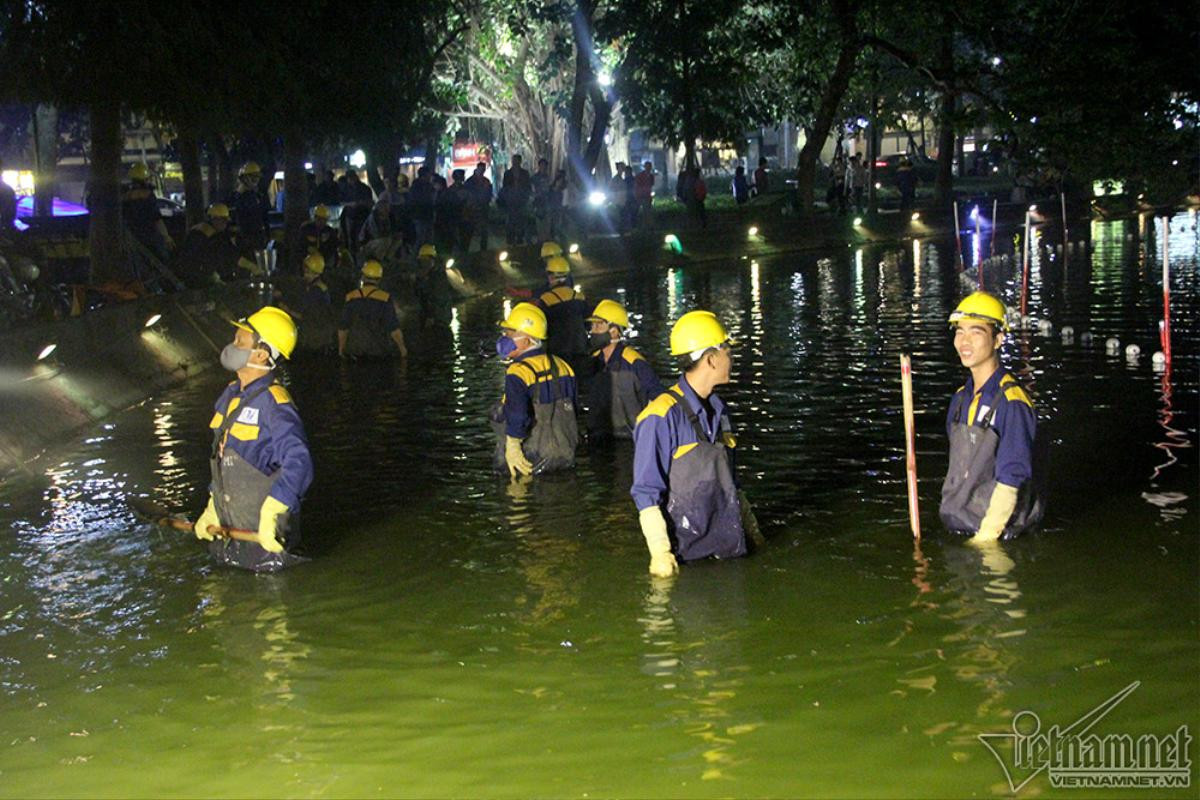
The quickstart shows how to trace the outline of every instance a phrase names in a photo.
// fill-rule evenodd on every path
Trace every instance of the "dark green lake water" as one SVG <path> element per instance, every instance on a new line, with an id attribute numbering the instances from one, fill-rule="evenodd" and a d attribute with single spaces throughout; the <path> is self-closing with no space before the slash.
<path id="1" fill-rule="evenodd" d="M 1051 333 L 1016 332 L 1004 353 L 1033 395 L 1050 449 L 1049 510 L 1043 531 L 983 553 L 941 533 L 935 512 L 945 461 L 944 406 L 962 380 L 945 319 L 967 288 L 944 241 L 616 275 L 584 287 L 589 296 L 622 298 L 637 321 L 636 345 L 665 373 L 669 324 L 694 306 L 716 310 L 741 342 L 727 398 L 738 427 L 741 477 L 770 541 L 751 559 L 689 566 L 673 583 L 651 580 L 629 488 L 631 451 L 621 448 L 583 451 L 576 472 L 515 487 L 488 472 L 492 442 L 484 414 L 501 387 L 501 365 L 478 354 L 494 340 L 501 299 L 479 299 L 459 308 L 450 333 L 411 340 L 408 365 L 383 372 L 301 358 L 285 374 L 306 422 L 318 472 L 303 513 L 312 563 L 276 576 L 253 576 L 214 566 L 192 538 L 142 525 L 124 504 L 126 494 L 147 495 L 194 514 L 203 506 L 210 406 L 226 377 L 215 372 L 112 420 L 29 477 L 0 489 L 0 796 L 499 796 L 643 797 L 812 796 L 986 797 L 1009 793 L 1003 770 L 976 736 L 1009 732 L 1019 710 L 1065 727 L 1134 681 L 1141 683 L 1093 732 L 1138 735 L 1200 730 L 1200 587 L 1197 344 L 1200 339 L 1196 215 L 1172 220 L 1174 365 L 1168 377 L 1151 367 L 1162 303 L 1157 244 L 1128 241 L 1137 221 L 1091 225 L 1092 252 L 1042 250 L 1034 261 L 1029 314 L 1053 322 Z M 908 530 L 898 354 L 913 353 L 924 539 L 916 549 Z M 1014 265 L 989 270 L 986 285 L 1015 303 L 1020 278 Z M 1043 773 L 1021 795 L 1085 796 L 1050 786 Z M 1106 338 L 1119 338 L 1121 354 L 1106 355 Z M 1136 363 L 1122 352 L 1129 342 L 1142 346 Z"/>

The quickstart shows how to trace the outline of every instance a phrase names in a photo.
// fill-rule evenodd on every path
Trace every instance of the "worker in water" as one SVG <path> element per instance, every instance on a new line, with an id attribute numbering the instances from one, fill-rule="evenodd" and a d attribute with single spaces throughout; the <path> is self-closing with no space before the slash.
<path id="1" fill-rule="evenodd" d="M 595 376 L 590 393 L 588 425 L 592 438 L 614 437 L 631 440 L 637 418 L 646 404 L 664 391 L 659 379 L 647 360 L 625 342 L 624 337 L 629 328 L 629 319 L 626 309 L 616 301 L 605 299 L 599 302 L 587 320 L 590 325 L 589 342 L 595 361 L 592 372 Z"/>
<path id="2" fill-rule="evenodd" d="M 296 326 L 287 313 L 269 305 L 235 324 L 235 337 L 221 352 L 220 364 L 237 375 L 217 400 L 211 426 L 213 433 L 210 496 L 205 510 L 193 528 L 197 537 L 208 542 L 210 553 L 223 563 L 258 572 L 275 571 L 301 560 L 293 552 L 299 540 L 297 518 L 302 498 L 313 477 L 313 467 L 301 419 L 287 390 L 275 381 L 274 370 L 281 358 L 289 358 L 296 342 Z M 222 535 L 221 529 L 252 533 L 252 541 Z"/>
<path id="3" fill-rule="evenodd" d="M 226 282 L 249 276 L 255 267 L 253 263 L 240 258 L 229 231 L 230 219 L 230 210 L 224 203 L 214 203 L 208 209 L 205 220 L 190 228 L 176 255 L 175 267 L 178 277 L 190 288 L 198 288 L 212 285 L 217 278 Z"/>
<path id="4" fill-rule="evenodd" d="M 543 350 L 548 328 L 546 317 L 539 307 L 529 303 L 518 303 L 500 324 L 503 333 L 496 345 L 497 354 L 508 362 L 503 395 L 489 416 L 497 436 L 495 467 L 513 477 L 574 467 L 578 434 L 575 412 L 576 392 L 574 372 L 564 360 Z"/>
<path id="5" fill-rule="evenodd" d="M 253 260 L 255 252 L 265 248 L 269 238 L 269 218 L 270 206 L 260 187 L 261 168 L 255 161 L 248 161 L 239 169 L 237 187 L 229 202 L 235 228 L 236 242 L 243 257 Z"/>
<path id="6" fill-rule="evenodd" d="M 297 349 L 304 351 L 323 351 L 332 352 L 336 322 L 329 289 L 323 279 L 325 260 L 319 252 L 310 252 L 303 261 L 302 274 L 298 281 L 293 277 L 288 277 L 284 293 L 284 307 L 299 323 L 299 337 Z"/>
<path id="7" fill-rule="evenodd" d="M 947 431 L 950 443 L 949 468 L 943 486 L 939 512 L 944 525 L 953 532 L 971 536 L 973 544 L 1012 538 L 1040 522 L 1044 507 L 1035 480 L 1033 464 L 1036 416 L 1031 400 L 1009 371 L 1000 365 L 999 353 L 1007 331 L 1006 310 L 1000 299 L 980 290 L 967 296 L 950 315 L 949 322 L 954 331 L 954 346 L 963 367 L 969 370 L 968 382 L 952 396 L 947 416 Z"/>
<path id="8" fill-rule="evenodd" d="M 344 358 L 386 358 L 398 353 L 403 358 L 407 356 L 407 350 L 394 304 L 389 293 L 378 287 L 383 275 L 382 263 L 375 260 L 367 260 L 361 269 L 361 286 L 346 295 L 337 335 L 339 355 Z"/>
<path id="9" fill-rule="evenodd" d="M 122 217 L 133 238 L 161 264 L 165 264 L 175 245 L 165 226 L 158 205 L 158 200 L 151 185 L 149 171 L 145 163 L 135 163 L 129 170 L 128 176 L 130 183 L 121 198 Z M 158 271 L 151 268 L 139 270 L 142 281 L 158 278 Z"/>
<path id="10" fill-rule="evenodd" d="M 683 372 L 677 384 L 650 402 L 637 418 L 633 479 L 631 493 L 639 513 L 639 522 L 651 557 L 649 571 L 653 576 L 666 577 L 677 573 L 679 561 L 688 562 L 710 557 L 725 558 L 742 556 L 748 552 L 747 539 L 758 542 L 757 523 L 735 479 L 733 455 L 736 441 L 724 404 L 713 389 L 730 381 L 733 343 L 723 325 L 712 312 L 699 310 L 686 313 L 675 323 L 670 335 L 670 351 Z"/>
<path id="11" fill-rule="evenodd" d="M 317 204 L 312 211 L 312 218 L 304 223 L 300 229 L 308 253 L 318 252 L 323 256 L 325 264 L 332 267 L 336 263 L 338 256 L 338 231 L 329 224 L 331 214 L 329 208 L 323 204 Z"/>
<path id="12" fill-rule="evenodd" d="M 423 327 L 448 325 L 451 320 L 451 309 L 453 302 L 453 292 L 446 273 L 445 265 L 438 259 L 436 247 L 432 244 L 423 244 L 418 251 L 418 265 L 414 290 L 419 304 L 421 324 Z"/>
<path id="13" fill-rule="evenodd" d="M 587 372 L 589 366 L 588 338 L 586 320 L 588 307 L 582 291 L 575 288 L 571 279 L 569 262 L 562 255 L 554 255 L 546 260 L 547 287 L 532 301 L 545 312 L 548 324 L 547 350 L 562 357 L 577 371 Z"/>

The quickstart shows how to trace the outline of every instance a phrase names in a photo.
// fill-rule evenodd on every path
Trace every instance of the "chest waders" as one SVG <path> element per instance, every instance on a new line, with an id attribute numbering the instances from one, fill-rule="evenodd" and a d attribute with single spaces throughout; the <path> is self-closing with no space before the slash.
<path id="1" fill-rule="evenodd" d="M 390 335 L 379 314 L 366 313 L 372 303 L 391 302 L 391 299 L 384 301 L 364 299 L 352 301 L 356 306 L 347 335 L 346 353 L 350 356 L 371 359 L 383 359 L 389 357 L 396 351 Z M 377 290 L 373 288 L 369 290 L 360 290 L 361 297 L 370 299 Z"/>
<path id="2" fill-rule="evenodd" d="M 534 467 L 534 474 L 572 468 L 575 463 L 575 454 L 578 441 L 578 430 L 573 401 L 564 394 L 559 382 L 559 371 L 554 356 L 547 354 L 549 370 L 539 372 L 530 365 L 524 364 L 536 377 L 529 387 L 533 401 L 534 421 L 528 436 L 523 443 L 523 451 Z M 489 416 L 497 439 L 493 466 L 499 471 L 507 471 L 505 453 L 506 429 L 503 402 L 497 402 Z M 541 403 L 537 380 L 549 376 L 551 399 Z"/>
<path id="3" fill-rule="evenodd" d="M 591 385 L 588 427 L 593 435 L 601 437 L 610 436 L 623 439 L 632 439 L 637 417 L 648 400 L 634 370 L 628 369 L 615 370 L 605 369 L 595 376 Z M 621 357 L 614 353 L 613 358 Z"/>
<path id="4" fill-rule="evenodd" d="M 710 442 L 697 416 L 680 392 L 673 390 L 695 433 L 698 442 L 690 450 L 671 461 L 668 482 L 667 516 L 670 523 L 677 555 L 684 561 L 693 561 L 709 557 L 724 558 L 740 557 L 748 554 L 740 505 L 733 477 L 729 453 L 722 439 L 731 433 L 728 418 L 722 417 L 718 442 Z"/>
<path id="5" fill-rule="evenodd" d="M 939 512 L 942 522 L 949 531 L 962 535 L 973 535 L 978 529 L 985 515 L 997 482 L 994 477 L 999 438 L 992 425 L 996 412 L 995 404 L 977 425 L 970 425 L 962 421 L 964 402 L 960 401 L 956 409 L 949 436 L 949 468 L 943 485 Z M 1044 505 L 1036 489 L 1036 482 L 1031 478 L 1019 486 L 1016 507 L 1001 535 L 1002 539 L 1009 540 L 1037 524 L 1042 518 Z"/>
<path id="6" fill-rule="evenodd" d="M 577 357 L 590 357 L 588 350 L 588 335 L 582 310 L 583 302 L 573 295 L 571 299 L 546 307 L 547 327 L 548 325 L 547 351 L 563 356 L 573 366 Z"/>
<path id="7" fill-rule="evenodd" d="M 220 523 L 226 527 L 258 531 L 260 509 L 279 473 L 264 475 L 231 448 L 224 448 L 223 443 L 236 418 L 236 414 L 273 385 L 269 384 L 242 398 L 236 411 L 230 412 L 227 406 L 221 425 L 215 430 L 210 459 L 213 501 Z M 256 572 L 273 572 L 306 560 L 287 551 L 298 543 L 299 535 L 291 514 L 286 513 L 279 515 L 277 531 L 285 548 L 284 552 L 270 553 L 256 543 L 226 538 L 217 538 L 207 543 L 210 554 L 221 563 Z"/>

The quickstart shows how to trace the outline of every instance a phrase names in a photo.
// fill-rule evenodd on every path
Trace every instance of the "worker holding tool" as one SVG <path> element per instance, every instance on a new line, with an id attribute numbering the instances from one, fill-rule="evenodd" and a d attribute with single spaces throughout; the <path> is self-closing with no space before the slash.
<path id="1" fill-rule="evenodd" d="M 748 554 L 748 541 L 759 544 L 758 528 L 749 504 L 735 479 L 733 453 L 737 443 L 724 403 L 713 390 L 730 381 L 733 342 L 725 328 L 712 312 L 698 310 L 682 315 L 670 333 L 670 350 L 682 371 L 679 382 L 650 402 L 636 419 L 633 481 L 631 493 L 639 513 L 639 522 L 651 557 L 649 572 L 656 577 L 668 577 L 678 572 L 678 561 L 736 557 Z"/>
<path id="2" fill-rule="evenodd" d="M 1033 451 L 1036 429 L 1036 415 L 1031 400 L 1009 371 L 1000 365 L 999 353 L 1007 328 L 1005 307 L 999 299 L 979 290 L 966 297 L 950 315 L 949 322 L 954 331 L 954 345 L 963 367 L 971 371 L 966 383 L 952 396 L 947 416 L 947 431 L 950 443 L 949 468 L 943 485 L 940 509 L 941 520 L 950 531 L 972 537 L 971 542 L 976 544 L 1012 538 L 1040 522 L 1044 508 L 1033 478 Z"/>
<path id="3" fill-rule="evenodd" d="M 503 333 L 496 343 L 497 354 L 507 361 L 503 395 L 490 414 L 490 421 L 498 440 L 493 463 L 497 471 L 507 471 L 512 478 L 574 467 L 578 435 L 575 407 L 577 397 L 574 372 L 564 360 L 546 351 L 543 346 L 547 335 L 547 320 L 541 309 L 531 303 L 519 303 L 499 325 Z"/>
<path id="4" fill-rule="evenodd" d="M 273 572 L 302 560 L 292 552 L 300 540 L 297 519 L 302 497 L 313 478 L 313 467 L 302 422 L 287 390 L 275 380 L 274 370 L 280 358 L 290 358 L 298 333 L 290 316 L 279 308 L 268 306 L 233 324 L 236 328 L 234 340 L 221 351 L 221 365 L 237 375 L 217 400 L 211 426 L 214 435 L 210 463 L 212 475 L 208 505 L 194 527 L 197 538 L 208 541 L 210 553 L 220 562 L 256 572 Z M 254 532 L 253 542 L 231 536 L 231 532 Z"/>

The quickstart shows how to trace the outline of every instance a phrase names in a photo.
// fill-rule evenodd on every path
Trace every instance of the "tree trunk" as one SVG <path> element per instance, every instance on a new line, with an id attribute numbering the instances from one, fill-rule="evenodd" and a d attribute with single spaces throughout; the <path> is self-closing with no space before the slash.
<path id="1" fill-rule="evenodd" d="M 308 184 L 305 166 L 306 142 L 298 132 L 293 131 L 284 137 L 284 187 L 285 197 L 284 220 L 284 270 L 297 275 L 301 270 L 301 264 L 306 253 L 301 227 L 308 218 Z"/>
<path id="2" fill-rule="evenodd" d="M 583 163 L 588 175 L 593 175 L 600 155 L 604 147 L 604 138 L 611 115 L 612 107 L 602 92 L 596 90 L 592 96 L 594 112 L 592 126 L 586 151 L 583 157 Z"/>
<path id="3" fill-rule="evenodd" d="M 575 77 L 567 123 L 567 152 L 568 174 L 576 187 L 588 187 L 590 183 L 590 170 L 584 167 L 582 132 L 585 107 L 590 85 L 594 79 L 591 63 L 592 52 L 591 3 L 582 1 L 577 4 L 576 12 L 570 16 L 575 49 Z"/>
<path id="4" fill-rule="evenodd" d="M 33 212 L 35 216 L 51 216 L 53 212 L 53 200 L 56 190 L 56 168 L 58 157 L 58 145 L 59 131 L 57 106 L 45 103 L 37 105 L 33 115 L 35 159 L 34 170 L 34 207 Z"/>
<path id="5" fill-rule="evenodd" d="M 205 214 L 205 202 L 199 140 L 194 128 L 190 124 L 177 123 L 176 148 L 179 154 L 183 177 L 185 201 L 186 221 L 189 228 L 203 221 Z"/>
<path id="6" fill-rule="evenodd" d="M 869 128 L 868 153 L 868 184 L 866 188 L 868 193 L 868 215 L 874 217 L 878 212 L 877 174 L 876 161 L 878 160 L 881 142 L 879 119 L 880 100 L 878 95 L 873 95 L 871 101 L 871 116 Z"/>
<path id="7" fill-rule="evenodd" d="M 953 201 L 953 179 L 952 170 L 955 140 L 955 134 L 953 122 L 956 104 L 956 95 L 948 90 L 942 96 L 939 115 L 937 171 L 935 181 L 935 205 L 947 206 Z"/>
<path id="8" fill-rule="evenodd" d="M 803 218 L 811 217 L 817 159 L 833 125 L 834 118 L 849 85 L 860 49 L 860 45 L 852 30 L 842 31 L 842 43 L 834 70 L 822 93 L 814 124 L 799 154 L 797 163 L 798 215 Z"/>
<path id="9" fill-rule="evenodd" d="M 206 173 L 207 184 L 206 189 L 206 201 L 208 205 L 215 202 L 220 202 L 218 168 L 218 159 L 212 148 L 211 140 L 206 139 L 207 150 Z"/>
<path id="10" fill-rule="evenodd" d="M 89 121 L 91 148 L 89 243 L 91 262 L 91 283 L 127 280 L 129 276 L 125 260 L 120 199 L 120 171 L 123 141 L 119 103 L 110 100 L 98 102 L 91 107 Z"/>

